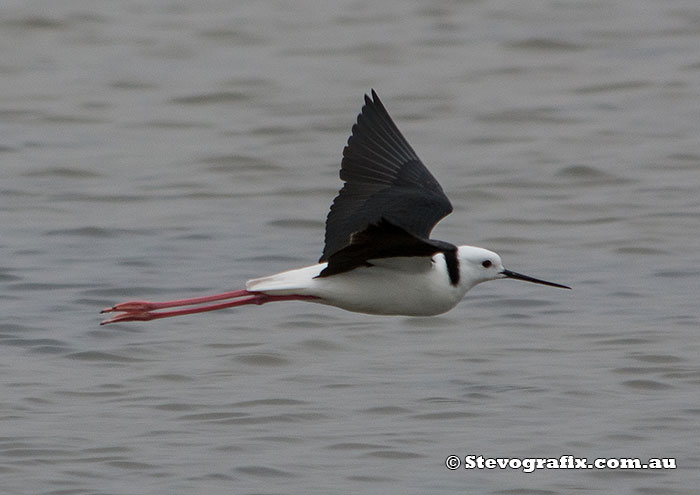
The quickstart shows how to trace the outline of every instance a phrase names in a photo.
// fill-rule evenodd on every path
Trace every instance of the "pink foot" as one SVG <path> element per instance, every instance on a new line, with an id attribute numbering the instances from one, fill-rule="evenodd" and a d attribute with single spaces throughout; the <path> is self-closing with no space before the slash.
<path id="1" fill-rule="evenodd" d="M 114 306 L 103 309 L 100 314 L 111 312 L 117 312 L 121 311 L 130 312 L 144 312 L 156 309 L 158 309 L 158 303 L 151 302 L 147 301 L 128 301 L 130 302 L 121 303 Z"/>

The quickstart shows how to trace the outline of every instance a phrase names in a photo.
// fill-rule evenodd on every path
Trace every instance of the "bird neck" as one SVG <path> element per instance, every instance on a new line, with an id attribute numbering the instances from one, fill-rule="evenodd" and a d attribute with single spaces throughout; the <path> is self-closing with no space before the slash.
<path id="1" fill-rule="evenodd" d="M 454 250 L 446 251 L 443 253 L 445 257 L 445 261 L 448 274 L 450 279 L 450 283 L 454 286 L 458 286 L 460 281 L 460 264 L 459 259 L 457 255 L 457 249 Z"/>

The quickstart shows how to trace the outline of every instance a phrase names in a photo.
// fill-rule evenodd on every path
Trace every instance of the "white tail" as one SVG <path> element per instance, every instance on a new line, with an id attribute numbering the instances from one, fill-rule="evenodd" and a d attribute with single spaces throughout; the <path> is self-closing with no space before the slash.
<path id="1" fill-rule="evenodd" d="M 326 263 L 322 263 L 298 269 L 287 271 L 264 277 L 252 279 L 246 282 L 246 289 L 250 291 L 281 295 L 294 293 L 299 294 L 303 294 L 305 289 L 309 289 L 313 286 L 314 278 L 326 267 Z"/>

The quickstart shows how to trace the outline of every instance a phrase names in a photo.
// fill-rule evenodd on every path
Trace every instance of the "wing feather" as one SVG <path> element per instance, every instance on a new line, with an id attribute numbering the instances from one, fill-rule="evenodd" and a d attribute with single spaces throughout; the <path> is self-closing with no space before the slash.
<path id="1" fill-rule="evenodd" d="M 352 235 L 384 220 L 402 229 L 412 236 L 427 240 L 436 223 L 452 211 L 452 206 L 438 182 L 426 168 L 394 123 L 374 90 L 371 98 L 365 94 L 365 103 L 344 149 L 340 173 L 344 185 L 334 200 L 326 221 L 325 244 L 320 261 L 328 261 L 334 253 L 350 245 Z"/>
<path id="2" fill-rule="evenodd" d="M 349 244 L 329 257 L 327 266 L 317 277 L 325 277 L 351 270 L 361 266 L 372 266 L 376 260 L 413 257 L 431 257 L 438 252 L 455 253 L 457 248 L 453 245 L 442 241 L 418 238 L 401 228 L 384 219 L 380 219 L 376 224 L 371 224 L 364 230 L 353 234 Z M 420 263 L 416 266 L 425 266 Z"/>

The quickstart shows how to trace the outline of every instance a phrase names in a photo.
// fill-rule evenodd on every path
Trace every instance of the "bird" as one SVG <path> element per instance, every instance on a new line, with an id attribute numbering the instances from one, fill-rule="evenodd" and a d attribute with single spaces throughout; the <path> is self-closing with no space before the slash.
<path id="1" fill-rule="evenodd" d="M 456 246 L 448 242 L 430 238 L 430 233 L 438 222 L 454 210 L 440 185 L 423 163 L 395 124 L 376 92 L 372 88 L 371 96 L 365 95 L 364 104 L 344 148 L 339 175 L 344 184 L 332 203 L 325 223 L 325 243 L 321 257 L 316 264 L 246 281 L 245 289 L 208 296 L 161 302 L 129 301 L 105 308 L 101 313 L 118 313 L 100 324 L 134 321 L 145 321 L 253 304 L 258 305 L 279 301 L 305 301 L 337 307 L 348 311 L 376 315 L 432 316 L 444 313 L 456 306 L 467 292 L 479 283 L 506 278 L 566 289 L 570 287 L 521 274 L 505 268 L 499 255 L 484 248 L 466 245 Z"/>

